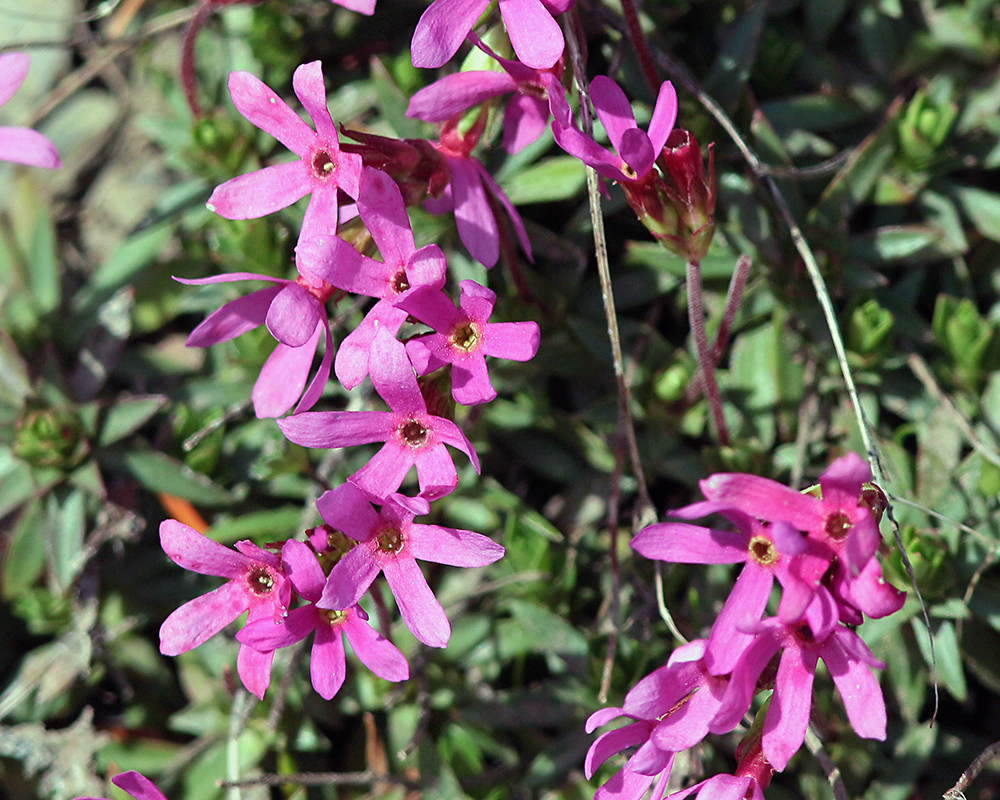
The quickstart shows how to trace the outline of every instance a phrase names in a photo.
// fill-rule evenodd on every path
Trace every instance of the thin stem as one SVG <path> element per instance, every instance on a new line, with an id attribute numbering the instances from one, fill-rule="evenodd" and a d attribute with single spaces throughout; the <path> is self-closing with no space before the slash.
<path id="1" fill-rule="evenodd" d="M 989 762 L 1000 754 L 1000 742 L 995 742 L 986 748 L 962 774 L 954 786 L 943 794 L 943 800 L 964 800 L 965 796 L 963 792 Z"/>
<path id="2" fill-rule="evenodd" d="M 806 730 L 805 739 L 806 746 L 817 760 L 826 775 L 834 794 L 836 800 L 848 800 L 848 795 L 840 770 L 832 760 L 823 747 L 822 741 L 816 732 L 811 722 Z"/>
<path id="3" fill-rule="evenodd" d="M 197 120 L 204 115 L 197 97 L 197 84 L 194 63 L 194 51 L 197 34 L 215 10 L 217 4 L 211 0 L 199 0 L 199 4 L 196 12 L 185 29 L 183 39 L 180 66 L 180 75 L 185 98 L 193 117 Z"/>
<path id="4" fill-rule="evenodd" d="M 715 426 L 719 443 L 726 447 L 729 443 L 729 434 L 724 419 L 721 398 L 714 373 L 714 363 L 709 349 L 705 325 L 700 268 L 698 261 L 690 260 L 686 265 L 689 325 L 694 338 L 702 382 Z"/>

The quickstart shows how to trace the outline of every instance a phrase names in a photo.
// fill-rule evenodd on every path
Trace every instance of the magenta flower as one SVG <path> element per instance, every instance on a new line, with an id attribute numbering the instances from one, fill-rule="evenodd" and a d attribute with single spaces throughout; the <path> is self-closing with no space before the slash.
<path id="1" fill-rule="evenodd" d="M 279 342 L 263 366 L 251 394 L 256 415 L 260 418 L 278 417 L 286 412 L 301 397 L 295 411 L 309 409 L 319 397 L 329 377 L 333 354 L 333 345 L 325 307 L 335 288 L 313 277 L 314 285 L 301 275 L 294 281 L 251 273 L 232 273 L 201 279 L 174 279 L 186 284 L 197 285 L 246 280 L 260 280 L 275 284 L 225 304 L 210 315 L 192 331 L 186 342 L 187 347 L 205 347 L 229 340 L 263 324 Z M 325 351 L 320 366 L 303 396 L 303 393 L 320 339 L 325 333 Z"/>
<path id="2" fill-rule="evenodd" d="M 341 447 L 383 441 L 384 445 L 374 457 L 349 478 L 377 502 L 397 490 L 412 466 L 416 467 L 421 494 L 429 498 L 440 497 L 452 491 L 457 483 L 457 472 L 445 444 L 465 452 L 478 473 L 479 463 L 474 448 L 454 422 L 429 413 L 402 343 L 384 331 L 378 331 L 372 345 L 370 369 L 373 386 L 390 408 L 388 412 L 370 411 L 307 412 L 278 420 L 278 426 L 291 441 L 307 447 L 324 448 Z"/>
<path id="3" fill-rule="evenodd" d="M 244 540 L 236 543 L 234 550 L 215 542 L 176 520 L 165 520 L 160 527 L 161 545 L 166 554 L 181 567 L 202 574 L 229 578 L 227 582 L 213 591 L 189 601 L 170 614 L 160 628 L 160 652 L 166 655 L 174 656 L 192 649 L 220 631 L 244 612 L 248 612 L 248 624 L 260 619 L 278 622 L 283 616 L 291 599 L 291 587 L 277 557 Z M 240 646 L 236 670 L 249 691 L 261 699 L 269 683 L 272 653 L 261 653 L 245 645 Z"/>
<path id="4" fill-rule="evenodd" d="M 606 708 L 591 715 L 585 727 L 588 733 L 621 715 L 634 721 L 625 726 L 602 734 L 592 743 L 585 760 L 585 774 L 588 779 L 609 756 L 628 747 L 639 746 L 622 769 L 599 789 L 595 797 L 633 799 L 641 796 L 659 775 L 653 797 L 661 796 L 675 754 L 696 745 L 710 732 L 721 733 L 714 720 L 725 694 L 727 680 L 709 674 L 702 660 L 705 650 L 705 640 L 696 640 L 674 651 L 667 664 L 644 677 L 626 695 L 622 708 Z"/>
<path id="5" fill-rule="evenodd" d="M 357 199 L 361 168 L 360 156 L 340 151 L 338 133 L 327 108 L 321 61 L 315 61 L 298 67 L 293 76 L 294 91 L 316 126 L 315 132 L 276 94 L 256 77 L 246 72 L 231 72 L 229 79 L 229 89 L 236 108 L 249 121 L 271 135 L 299 156 L 299 160 L 275 165 L 229 180 L 215 189 L 207 204 L 209 209 L 228 219 L 248 219 L 261 217 L 287 206 L 311 193 L 300 233 L 300 242 L 316 235 L 335 233 L 338 219 L 338 190 L 342 190 L 352 198 Z"/>
<path id="6" fill-rule="evenodd" d="M 647 558 L 676 563 L 718 564 L 745 562 L 745 565 L 718 615 L 709 638 L 705 660 L 712 673 L 718 675 L 728 674 L 742 653 L 756 638 L 746 630 L 761 620 L 776 577 L 782 586 L 782 612 L 790 619 L 799 618 L 815 595 L 816 587 L 799 578 L 796 567 L 805 562 L 808 566 L 805 571 L 824 573 L 829 563 L 820 550 L 787 523 L 780 520 L 768 525 L 740 511 L 710 501 L 695 504 L 668 513 L 672 516 L 692 518 L 718 513 L 726 517 L 737 527 L 738 531 L 725 531 L 679 522 L 656 523 L 643 529 L 631 542 L 632 548 Z"/>
<path id="7" fill-rule="evenodd" d="M 166 800 L 165 797 L 151 781 L 136 771 L 126 771 L 115 776 L 110 780 L 115 785 L 137 800 Z M 76 800 L 105 800 L 100 798 L 76 798 Z"/>
<path id="8" fill-rule="evenodd" d="M 619 86 L 607 76 L 596 76 L 590 85 L 590 94 L 595 110 L 615 151 L 609 151 L 574 127 L 570 126 L 567 107 L 562 113 L 555 113 L 552 128 L 557 144 L 607 178 L 625 183 L 641 180 L 651 171 L 675 123 L 677 114 L 677 99 L 675 90 L 668 80 L 661 85 L 647 133 L 638 128 L 629 101 Z"/>
<path id="9" fill-rule="evenodd" d="M 857 576 L 876 552 L 880 541 L 878 528 L 869 507 L 861 503 L 861 494 L 864 483 L 871 480 L 871 473 L 867 464 L 856 454 L 850 453 L 833 462 L 819 479 L 822 494 L 820 498 L 798 492 L 772 480 L 757 476 L 739 473 L 717 473 L 702 481 L 700 485 L 706 498 L 767 521 L 782 519 L 808 534 L 827 549 L 830 562 L 835 556 L 851 577 Z M 821 576 L 804 576 L 818 581 Z"/>
<path id="10" fill-rule="evenodd" d="M 61 168 L 61 162 L 55 147 L 47 137 L 29 128 L 8 126 L 0 126 L 0 160 L 52 169 Z M 30 63 L 30 54 L 11 52 L 0 55 L 0 106 L 6 103 L 18 90 L 26 78 Z"/>
<path id="11" fill-rule="evenodd" d="M 856 633 L 839 623 L 836 603 L 825 589 L 821 589 L 801 619 L 789 620 L 780 616 L 764 620 L 751 629 L 756 636 L 752 645 L 746 649 L 734 667 L 722 705 L 713 723 L 715 731 L 734 727 L 748 710 L 761 673 L 775 655 L 781 653 L 774 689 L 765 719 L 762 740 L 763 752 L 768 762 L 778 771 L 782 771 L 803 742 L 809 719 L 813 681 L 818 660 L 822 657 L 844 703 L 849 721 L 860 737 L 884 740 L 886 733 L 886 714 L 884 701 L 878 682 L 868 668 L 884 668 Z"/>
<path id="12" fill-rule="evenodd" d="M 450 625 L 443 609 L 428 585 L 416 561 L 420 560 L 460 567 L 483 567 L 503 557 L 504 548 L 487 537 L 470 531 L 412 523 L 416 512 L 427 513 L 430 505 L 422 498 L 404 498 L 398 495 L 388 495 L 377 514 L 360 488 L 348 483 L 325 493 L 316 503 L 325 522 L 358 542 L 332 569 L 318 605 L 323 608 L 343 608 L 357 603 L 379 573 L 383 573 L 395 598 L 404 622 L 417 639 L 430 646 L 445 647 L 450 635 Z"/>
<path id="13" fill-rule="evenodd" d="M 416 92 L 412 97 L 406 112 L 406 116 L 430 122 L 443 122 L 493 97 L 514 92 L 514 97 L 507 102 L 502 125 L 502 145 L 509 153 L 515 153 L 536 140 L 543 133 L 550 118 L 550 95 L 563 99 L 564 91 L 560 80 L 564 65 L 559 61 L 553 68 L 537 69 L 498 56 L 477 37 L 469 35 L 477 46 L 497 61 L 504 71 L 478 70 L 453 73 Z"/>
<path id="14" fill-rule="evenodd" d="M 518 239 L 528 258 L 532 259 L 530 243 L 522 221 L 513 204 L 479 161 L 470 155 L 482 132 L 482 125 L 478 122 L 463 136 L 457 130 L 457 118 L 453 118 L 443 125 L 439 143 L 434 145 L 448 164 L 450 171 L 450 182 L 439 197 L 428 199 L 424 205 L 431 214 L 454 212 L 459 237 L 472 256 L 486 267 L 492 267 L 498 259 L 501 233 L 491 199 L 502 205 L 510 219 Z M 485 115 L 481 115 L 481 123 L 485 125 Z"/>
<path id="15" fill-rule="evenodd" d="M 408 678 L 409 672 L 407 661 L 397 648 L 370 627 L 364 610 L 352 603 L 337 609 L 322 609 L 316 606 L 321 597 L 326 578 L 314 552 L 303 542 L 288 540 L 282 548 L 281 562 L 295 590 L 309 604 L 290 610 L 278 624 L 268 619 L 259 619 L 239 631 L 236 638 L 242 643 L 262 652 L 270 652 L 295 643 L 315 631 L 310 664 L 311 681 L 316 692 L 328 701 L 340 690 L 346 676 L 345 654 L 342 637 L 346 637 L 358 659 L 374 673 L 385 680 L 400 681 Z"/>
<path id="16" fill-rule="evenodd" d="M 376 0 L 329 0 L 335 4 L 364 15 L 371 16 L 374 12 L 376 4 Z"/>
<path id="17" fill-rule="evenodd" d="M 406 343 L 406 352 L 418 375 L 424 375 L 451 363 L 452 391 L 455 401 L 463 405 L 473 405 L 490 401 L 496 397 L 496 392 L 490 382 L 485 360 L 486 355 L 518 361 L 527 361 L 534 357 L 539 343 L 539 327 L 533 322 L 487 323 L 496 299 L 495 293 L 471 280 L 460 282 L 461 293 L 459 310 L 438 289 L 418 286 L 401 295 L 395 302 L 395 306 L 434 329 L 436 333 L 412 339 Z"/>
<path id="18" fill-rule="evenodd" d="M 574 0 L 500 0 L 499 8 L 513 48 L 520 61 L 532 68 L 543 69 L 552 67 L 563 54 L 565 42 L 559 25 L 553 17 L 566 11 Z M 464 40 L 488 5 L 490 0 L 434 0 L 418 21 L 411 43 L 412 62 L 415 67 L 439 68 L 456 53 Z"/>
<path id="19" fill-rule="evenodd" d="M 393 299 L 411 287 L 426 286 L 438 289 L 444 285 L 447 266 L 443 253 L 436 244 L 416 249 L 402 197 L 394 181 L 381 171 L 366 167 L 362 174 L 358 199 L 359 214 L 379 248 L 382 261 L 363 256 L 345 240 L 330 236 L 314 237 L 299 244 L 296 251 L 300 269 L 315 275 L 327 283 L 344 290 L 378 299 L 361 323 L 339 344 L 333 370 L 346 389 L 353 389 L 368 375 L 371 346 L 377 331 L 384 330 L 394 336 L 408 314 L 393 305 Z"/>

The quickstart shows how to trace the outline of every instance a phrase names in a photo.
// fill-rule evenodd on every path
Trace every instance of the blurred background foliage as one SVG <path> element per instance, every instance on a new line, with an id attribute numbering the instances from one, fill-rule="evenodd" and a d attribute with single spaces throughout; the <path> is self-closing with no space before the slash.
<path id="1" fill-rule="evenodd" d="M 263 328 L 206 351 L 185 349 L 186 334 L 210 311 L 243 291 L 232 283 L 191 289 L 170 280 L 237 270 L 289 276 L 302 203 L 263 220 L 230 223 L 203 208 L 213 185 L 281 157 L 281 148 L 234 112 L 224 84 L 230 69 L 250 70 L 287 97 L 296 64 L 323 58 L 334 119 L 350 128 L 393 136 L 434 137 L 434 129 L 403 117 L 407 97 L 436 76 L 409 66 L 409 37 L 424 4 L 382 0 L 371 20 L 318 0 L 275 0 L 221 7 L 196 38 L 197 93 L 209 116 L 193 120 L 178 79 L 182 29 L 194 10 L 171 0 L 113 5 L 50 0 L 0 8 L 0 45 L 35 46 L 29 82 L 3 111 L 5 124 L 35 124 L 57 144 L 66 167 L 54 174 L 0 165 L 0 642 L 0 797 L 11 800 L 109 794 L 108 771 L 143 770 L 174 800 L 221 799 L 220 781 L 267 773 L 354 772 L 359 784 L 243 788 L 242 797 L 589 798 L 616 763 L 583 780 L 584 719 L 665 661 L 675 642 L 657 611 L 655 568 L 628 549 L 637 486 L 622 463 L 613 372 L 595 268 L 582 168 L 555 148 L 549 134 L 515 157 L 487 149 L 482 155 L 524 215 L 536 253 L 487 272 L 469 261 L 450 222 L 412 210 L 418 245 L 437 240 L 447 251 L 454 281 L 473 276 L 499 292 L 498 318 L 538 320 L 544 337 L 534 362 L 494 365 L 500 398 L 460 419 L 484 460 L 482 478 L 465 468 L 457 492 L 434 505 L 433 521 L 480 531 L 505 544 L 507 557 L 484 570 L 427 570 L 455 628 L 446 651 L 427 650 L 393 621 L 392 638 L 411 660 L 411 680 L 388 685 L 352 663 L 344 689 L 329 703 L 310 692 L 302 649 L 280 653 L 265 702 L 249 703 L 234 674 L 236 644 L 225 635 L 173 660 L 158 653 L 157 627 L 174 607 L 219 583 L 173 566 L 158 547 L 157 526 L 168 515 L 205 528 L 217 541 L 277 542 L 318 523 L 314 499 L 365 462 L 365 448 L 323 453 L 290 445 L 271 421 L 254 419 L 248 393 L 272 343 Z M 663 66 L 678 65 L 726 110 L 775 181 L 817 256 L 838 313 L 863 406 L 884 460 L 886 485 L 931 621 L 929 632 L 913 596 L 901 613 L 859 630 L 880 659 L 891 721 L 885 744 L 856 739 L 827 678 L 818 680 L 812 719 L 852 798 L 895 800 L 939 796 L 997 734 L 1000 688 L 1000 571 L 996 570 L 1000 481 L 1000 193 L 1000 14 L 993 0 L 700 0 L 649 0 L 642 20 Z M 750 282 L 718 374 L 733 443 L 720 449 L 710 437 L 706 404 L 690 389 L 695 363 L 687 326 L 683 262 L 650 241 L 615 187 L 605 205 L 613 275 L 641 455 L 658 514 L 698 498 L 697 481 L 716 469 L 751 471 L 805 488 L 834 456 L 862 446 L 816 297 L 774 202 L 735 145 L 689 92 L 682 89 L 680 123 L 716 149 L 719 230 L 703 269 L 711 336 L 738 253 L 753 256 Z M 578 0 L 591 74 L 620 75 L 641 116 L 650 104 L 614 1 Z M 667 566 L 662 574 L 664 599 L 685 636 L 704 635 L 735 577 L 731 568 Z M 834 797 L 818 761 L 804 750 L 766 792 L 769 800 Z M 733 737 L 720 738 L 678 761 L 677 781 L 733 769 Z M 319 408 L 360 408 L 369 398 L 331 383 Z M 350 298 L 332 310 L 341 339 L 365 310 Z M 887 575 L 901 589 L 910 585 L 886 526 Z M 996 797 L 1000 781 L 987 772 L 969 796 Z M 933 636 L 940 697 L 935 724 L 930 648 Z"/>

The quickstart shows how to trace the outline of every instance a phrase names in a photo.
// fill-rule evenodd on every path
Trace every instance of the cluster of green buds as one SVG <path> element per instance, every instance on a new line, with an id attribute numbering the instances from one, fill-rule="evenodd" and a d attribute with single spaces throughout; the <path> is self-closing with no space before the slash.
<path id="1" fill-rule="evenodd" d="M 874 298 L 869 300 L 854 308 L 848 320 L 846 342 L 849 351 L 848 356 L 853 365 L 861 367 L 870 366 L 886 355 L 890 348 L 895 321 L 894 313 L 882 307 Z"/>
<path id="2" fill-rule="evenodd" d="M 958 105 L 950 101 L 936 102 L 923 88 L 914 93 L 897 128 L 900 155 L 905 163 L 914 170 L 923 171 L 928 168 L 947 137 L 958 114 Z"/>
<path id="3" fill-rule="evenodd" d="M 687 261 L 700 262 L 706 255 L 714 233 L 716 194 L 713 147 L 709 144 L 707 172 L 701 151 L 693 134 L 683 129 L 675 129 L 670 135 L 656 162 L 660 170 L 652 170 L 641 180 L 621 183 L 628 201 L 640 220 L 661 244 Z"/>

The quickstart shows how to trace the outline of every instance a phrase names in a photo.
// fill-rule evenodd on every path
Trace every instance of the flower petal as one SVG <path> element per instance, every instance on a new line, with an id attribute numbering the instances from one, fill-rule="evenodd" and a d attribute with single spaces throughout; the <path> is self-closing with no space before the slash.
<path id="1" fill-rule="evenodd" d="M 29 70 L 31 57 L 28 53 L 14 52 L 0 53 L 0 105 L 6 104 L 23 83 Z"/>
<path id="2" fill-rule="evenodd" d="M 372 341 L 369 368 L 372 382 L 380 397 L 385 401 L 395 414 L 412 415 L 426 415 L 426 404 L 421 393 L 412 367 L 406 355 L 405 346 L 386 330 L 379 330 Z"/>
<path id="3" fill-rule="evenodd" d="M 435 0 L 425 11 L 418 22 L 411 41 L 411 54 L 413 66 L 423 68 L 436 68 L 441 66 L 456 53 L 467 35 L 488 5 L 488 0 Z"/>
<path id="4" fill-rule="evenodd" d="M 264 324 L 271 303 L 283 287 L 278 285 L 256 291 L 225 304 L 211 314 L 191 332 L 186 342 L 187 347 L 205 347 L 232 339 Z"/>
<path id="5" fill-rule="evenodd" d="M 442 122 L 497 95 L 517 90 L 517 83 L 508 73 L 489 70 L 475 70 L 450 74 L 415 93 L 411 98 L 406 113 L 406 117 L 419 119 L 429 122 Z"/>
<path id="6" fill-rule="evenodd" d="M 886 737 L 886 712 L 884 698 L 878 682 L 864 663 L 851 657 L 841 645 L 840 638 L 855 634 L 844 628 L 844 633 L 836 632 L 821 652 L 821 656 L 829 671 L 845 705 L 849 721 L 859 736 L 884 741 Z"/>
<path id="7" fill-rule="evenodd" d="M 383 567 L 383 572 L 395 598 L 405 624 L 417 639 L 431 647 L 445 647 L 450 636 L 450 625 L 442 607 L 431 591 L 417 564 L 411 559 L 397 559 L 387 559 Z"/>
<path id="8" fill-rule="evenodd" d="M 305 163 L 301 160 L 275 165 L 231 179 L 215 188 L 207 204 L 208 209 L 227 219 L 251 219 L 261 217 L 288 206 L 305 196 L 312 190 Z"/>
<path id="9" fill-rule="evenodd" d="M 409 665 L 404 655 L 389 641 L 383 637 L 358 615 L 350 614 L 344 624 L 343 631 L 357 658 L 375 674 L 383 679 L 395 682 L 406 680 L 409 676 Z"/>
<path id="10" fill-rule="evenodd" d="M 251 394 L 256 416 L 260 418 L 276 418 L 288 411 L 301 394 L 307 380 L 321 333 L 324 329 L 323 324 L 315 328 L 312 338 L 300 347 L 291 347 L 279 342 L 262 367 Z"/>
<path id="11" fill-rule="evenodd" d="M 150 780 L 136 771 L 126 771 L 115 776 L 110 780 L 115 785 L 137 800 L 165 800 L 164 796 Z M 2 63 L 0 63 L 0 69 L 2 69 Z"/>
<path id="12" fill-rule="evenodd" d="M 298 242 L 317 236 L 335 234 L 338 226 L 338 187 L 333 185 L 312 186 L 310 197 L 303 220 Z"/>
<path id="13" fill-rule="evenodd" d="M 520 61 L 530 67 L 538 69 L 547 69 L 555 65 L 563 53 L 565 42 L 559 25 L 542 3 L 538 0 L 499 0 L 499 8 L 513 48 Z"/>
<path id="14" fill-rule="evenodd" d="M 301 413 L 310 409 L 320 397 L 329 379 L 333 357 L 334 346 L 331 333 L 328 325 L 325 321 L 321 324 L 325 340 L 324 353 L 317 371 L 299 402 L 295 407 L 294 413 Z"/>
<path id="15" fill-rule="evenodd" d="M 54 144 L 44 135 L 30 128 L 0 126 L 0 160 L 49 169 L 56 169 L 62 166 L 59 156 Z"/>
<path id="16" fill-rule="evenodd" d="M 783 771 L 791 757 L 801 747 L 809 721 L 816 657 L 798 647 L 790 646 L 785 649 L 781 656 L 768 711 L 765 720 L 762 740 L 764 753 L 771 765 L 778 771 Z"/>
<path id="17" fill-rule="evenodd" d="M 354 547 L 342 557 L 332 569 L 324 587 L 322 596 L 318 603 L 319 608 L 339 610 L 349 609 L 356 604 L 368 589 L 382 568 L 382 563 L 375 556 L 372 546 L 363 544 Z"/>
<path id="18" fill-rule="evenodd" d="M 165 655 L 175 656 L 199 645 L 224 628 L 249 607 L 246 585 L 237 581 L 230 581 L 212 591 L 188 601 L 170 614 L 159 628 L 160 652 Z"/>
<path id="19" fill-rule="evenodd" d="M 599 735 L 588 749 L 584 763 L 584 774 L 589 781 L 598 767 L 602 764 L 612 755 L 632 746 L 637 745 L 647 740 L 650 733 L 651 726 L 645 723 L 633 723 Z"/>
<path id="20" fill-rule="evenodd" d="M 409 538 L 411 555 L 416 559 L 460 567 L 481 567 L 496 561 L 504 555 L 504 548 L 486 536 L 470 531 L 443 527 L 435 525 L 419 525 L 415 524 L 410 526 Z"/>
<path id="21" fill-rule="evenodd" d="M 599 75 L 594 78 L 590 86 L 591 99 L 598 117 L 602 124 L 614 149 L 624 157 L 621 146 L 622 138 L 626 131 L 637 129 L 632 107 L 623 91 L 616 82 L 607 76 Z"/>
<path id="22" fill-rule="evenodd" d="M 178 565 L 190 571 L 202 574 L 230 578 L 241 578 L 248 569 L 252 569 L 254 565 L 253 560 L 232 549 L 212 540 L 179 521 L 170 519 L 162 522 L 159 530 L 162 549 Z"/>
<path id="23" fill-rule="evenodd" d="M 270 134 L 300 157 L 306 153 L 317 136 L 280 97 L 257 77 L 248 72 L 235 71 L 230 73 L 228 84 L 235 107 L 247 119 L 259 128 Z"/>
<path id="24" fill-rule="evenodd" d="M 707 564 L 738 563 L 747 559 L 748 536 L 740 532 L 724 531 L 683 523 L 666 522 L 653 524 L 645 528 L 631 540 L 631 547 L 646 558 L 674 563 Z"/>
<path id="25" fill-rule="evenodd" d="M 449 162 L 452 169 L 452 187 L 455 206 L 454 213 L 459 236 L 469 253 L 478 261 L 487 267 L 492 267 L 497 261 L 499 254 L 499 234 L 496 221 L 485 192 L 479 173 L 467 158 L 450 158 Z"/>
<path id="26" fill-rule="evenodd" d="M 301 347 L 313 337 L 319 324 L 323 321 L 324 315 L 318 301 L 301 286 L 290 282 L 276 295 L 269 308 L 266 318 L 267 327 L 273 336 L 280 342 L 293 348 Z"/>
<path id="27" fill-rule="evenodd" d="M 337 131 L 329 112 L 327 104 L 326 92 L 321 61 L 317 60 L 297 66 L 293 76 L 293 90 L 312 120 L 319 135 L 325 137 L 337 138 Z"/>
<path id="28" fill-rule="evenodd" d="M 276 421 L 278 426 L 289 440 L 305 447 L 325 449 L 384 441 L 392 431 L 391 414 L 387 412 L 371 411 L 337 411 L 333 412 L 306 412 Z"/>
<path id="29" fill-rule="evenodd" d="M 383 263 L 405 265 L 415 249 L 412 232 L 401 193 L 395 181 L 382 171 L 366 167 L 362 173 L 358 201 L 359 212 L 379 249 Z"/>
<path id="30" fill-rule="evenodd" d="M 346 662 L 340 626 L 325 626 L 317 630 L 311 654 L 310 672 L 313 688 L 325 699 L 330 700 L 339 691 L 346 677 Z"/>
<path id="31" fill-rule="evenodd" d="M 648 128 L 648 136 L 654 152 L 654 158 L 658 158 L 676 122 L 678 107 L 676 91 L 670 81 L 665 81 L 661 85 Z"/>

